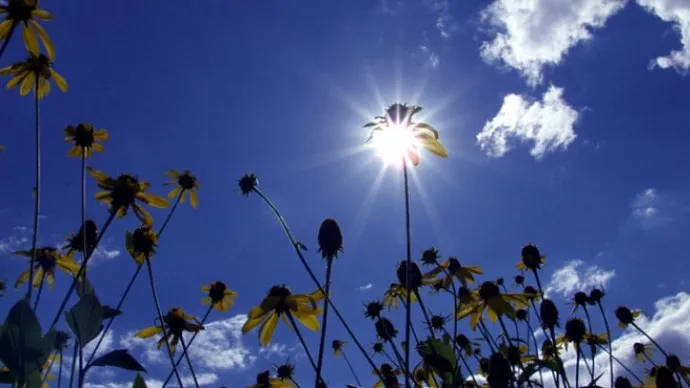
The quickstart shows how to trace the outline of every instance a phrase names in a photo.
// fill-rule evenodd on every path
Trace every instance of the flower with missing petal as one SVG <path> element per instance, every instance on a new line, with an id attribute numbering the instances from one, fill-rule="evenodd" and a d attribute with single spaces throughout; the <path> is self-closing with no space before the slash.
<path id="1" fill-rule="evenodd" d="M 64 131 L 65 141 L 69 143 L 73 143 L 73 147 L 69 150 L 68 155 L 78 157 L 90 157 L 92 152 L 104 152 L 104 146 L 98 142 L 106 141 L 108 138 L 108 132 L 104 129 L 100 129 L 96 130 L 92 124 L 88 123 L 81 123 L 76 126 L 68 126 Z"/>
<path id="2" fill-rule="evenodd" d="M 125 237 L 125 248 L 138 265 L 142 265 L 145 261 L 150 259 L 156 252 L 158 236 L 154 230 L 148 226 L 144 225 L 134 230 L 134 234 L 126 230 Z"/>
<path id="3" fill-rule="evenodd" d="M 55 269 L 58 268 L 64 272 L 72 276 L 76 276 L 80 266 L 74 260 L 71 254 L 62 256 L 56 248 L 50 247 L 44 247 L 36 249 L 36 259 L 34 262 L 34 269 L 33 288 L 39 287 L 45 277 L 50 288 L 54 288 L 55 273 Z M 30 276 L 30 270 L 26 269 L 18 278 L 15 283 L 16 288 L 27 282 Z M 22 256 L 29 258 L 30 260 L 33 256 L 33 249 L 26 251 L 17 251 L 12 254 Z"/>
<path id="4" fill-rule="evenodd" d="M 471 315 L 470 324 L 471 329 L 475 331 L 480 319 L 486 311 L 491 322 L 497 322 L 499 317 L 504 315 L 513 320 L 515 319 L 515 309 L 514 304 L 519 308 L 528 306 L 528 300 L 523 294 L 507 293 L 502 293 L 499 287 L 493 282 L 488 281 L 483 283 L 479 288 L 471 293 L 471 302 L 462 304 L 457 310 L 456 319 L 461 319 Z"/>
<path id="5" fill-rule="evenodd" d="M 545 257 L 541 255 L 540 251 L 536 246 L 532 244 L 528 244 L 522 248 L 521 252 L 522 260 L 517 264 L 517 268 L 522 271 L 525 270 L 536 271 L 542 268 L 540 267 L 545 264 Z"/>
<path id="6" fill-rule="evenodd" d="M 482 274 L 483 270 L 477 266 L 463 266 L 457 258 L 452 257 L 441 263 L 435 268 L 423 275 L 423 280 L 425 284 L 433 284 L 437 279 L 437 275 L 442 274 L 443 287 L 447 288 L 451 285 L 453 278 L 457 279 L 463 286 L 467 287 L 471 283 L 475 283 L 474 275 Z"/>
<path id="7" fill-rule="evenodd" d="M 185 170 L 184 173 L 180 173 L 176 170 L 173 169 L 166 172 L 165 175 L 172 179 L 164 184 L 167 185 L 175 185 L 177 186 L 168 193 L 168 198 L 173 199 L 179 197 L 181 203 L 185 202 L 187 195 L 189 196 L 190 205 L 194 208 L 196 208 L 198 204 L 197 192 L 195 192 L 201 188 L 196 177 L 189 170 Z"/>
<path id="8" fill-rule="evenodd" d="M 53 17 L 48 11 L 38 8 L 38 0 L 9 0 L 7 4 L 0 5 L 0 15 L 6 15 L 0 24 L 0 42 L 4 40 L 9 39 L 16 28 L 21 25 L 23 26 L 23 38 L 26 49 L 33 54 L 37 56 L 40 50 L 39 45 L 39 38 L 45 49 L 51 59 L 55 57 L 54 46 L 49 36 L 43 27 L 37 20 L 46 21 L 50 21 Z"/>
<path id="9" fill-rule="evenodd" d="M 324 295 L 318 290 L 310 294 L 292 294 L 289 288 L 283 285 L 281 286 L 275 286 L 270 289 L 267 295 L 259 305 L 251 309 L 248 315 L 248 318 L 241 331 L 244 335 L 261 324 L 258 336 L 261 346 L 267 346 L 271 340 L 279 319 L 282 318 L 288 327 L 292 327 L 291 323 L 288 319 L 288 314 L 311 330 L 318 331 L 320 326 L 317 317 L 323 310 L 316 303 L 324 299 Z"/>
<path id="10" fill-rule="evenodd" d="M 332 348 L 335 356 L 338 356 L 342 354 L 342 349 L 345 343 L 345 341 L 339 340 L 337 339 L 332 341 Z"/>
<path id="11" fill-rule="evenodd" d="M 185 314 L 183 308 L 171 308 L 163 318 L 163 322 L 167 336 L 163 336 L 157 343 L 157 348 L 160 349 L 166 343 L 166 338 L 170 340 L 170 349 L 173 354 L 184 332 L 190 332 L 195 333 L 205 329 L 194 317 Z M 164 327 L 159 325 L 143 329 L 136 333 L 135 336 L 143 339 L 152 337 L 152 336 L 164 333 Z"/>
<path id="12" fill-rule="evenodd" d="M 216 309 L 222 312 L 226 312 L 234 304 L 234 300 L 237 296 L 237 292 L 228 289 L 225 283 L 221 281 L 211 282 L 209 285 L 202 285 L 200 289 L 208 295 L 202 299 L 202 303 L 206 305 L 212 305 Z"/>
<path id="13" fill-rule="evenodd" d="M 638 310 L 632 310 L 632 311 L 628 308 L 624 306 L 620 306 L 615 310 L 615 314 L 619 322 L 619 328 L 627 328 L 629 325 L 634 323 L 635 319 L 639 317 L 642 313 Z"/>
<path id="14" fill-rule="evenodd" d="M 50 94 L 51 87 L 50 80 L 52 79 L 61 91 L 66 92 L 68 88 L 67 83 L 63 77 L 52 68 L 52 60 L 43 54 L 32 55 L 28 59 L 0 69 L 0 75 L 10 75 L 11 79 L 7 83 L 6 88 L 10 89 L 20 85 L 20 96 L 27 96 L 32 90 L 37 91 L 39 100 Z"/>
<path id="15" fill-rule="evenodd" d="M 390 287 L 384 292 L 383 305 L 389 310 L 393 309 L 397 309 L 400 301 L 405 305 L 407 302 L 408 295 L 407 291 L 404 286 L 396 283 L 391 283 Z M 417 300 L 416 296 L 413 292 L 410 296 L 411 302 L 416 302 Z"/>
<path id="16" fill-rule="evenodd" d="M 158 208 L 164 208 L 168 206 L 166 198 L 146 192 L 150 188 L 150 184 L 131 175 L 123 174 L 116 178 L 112 178 L 101 171 L 88 167 L 89 174 L 96 180 L 98 187 L 104 191 L 96 193 L 95 198 L 99 201 L 108 204 L 111 212 L 122 218 L 126 215 L 129 208 L 131 207 L 138 219 L 145 225 L 152 226 L 153 220 L 149 213 L 139 202 Z"/>

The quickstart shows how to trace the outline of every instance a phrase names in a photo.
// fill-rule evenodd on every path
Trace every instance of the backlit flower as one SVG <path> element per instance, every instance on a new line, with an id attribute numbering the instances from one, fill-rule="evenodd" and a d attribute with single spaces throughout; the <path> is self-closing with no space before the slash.
<path id="1" fill-rule="evenodd" d="M 62 256 L 56 248 L 48 247 L 42 248 L 37 248 L 36 255 L 36 259 L 34 262 L 34 272 L 33 287 L 39 287 L 45 277 L 49 287 L 53 288 L 55 278 L 54 276 L 56 267 L 60 269 L 64 272 L 72 276 L 76 276 L 80 266 L 74 260 L 71 254 Z M 30 270 L 26 269 L 18 278 L 15 283 L 16 288 L 27 282 L 30 276 Z M 33 249 L 26 251 L 19 251 L 13 253 L 16 255 L 23 256 L 31 259 L 33 255 Z"/>
<path id="2" fill-rule="evenodd" d="M 278 378 L 271 377 L 269 371 L 265 371 L 258 374 L 256 378 L 256 384 L 250 386 L 247 388 L 292 388 L 295 386 L 290 380 L 286 380 Z"/>
<path id="3" fill-rule="evenodd" d="M 635 357 L 638 361 L 643 362 L 643 363 L 647 361 L 647 359 L 651 358 L 651 353 L 653 349 L 652 347 L 647 344 L 644 344 L 637 342 L 633 344 L 633 348 L 635 356 Z"/>
<path id="4" fill-rule="evenodd" d="M 517 265 L 518 270 L 528 270 L 535 271 L 540 269 L 543 264 L 545 264 L 545 257 L 541 255 L 539 249 L 535 245 L 529 244 L 522 248 L 521 253 L 522 259 Z"/>
<path id="5" fill-rule="evenodd" d="M 108 138 L 108 132 L 104 129 L 100 129 L 96 130 L 92 124 L 88 123 L 81 123 L 76 126 L 68 126 L 64 131 L 65 141 L 69 143 L 73 143 L 73 147 L 69 150 L 68 154 L 69 156 L 90 157 L 92 152 L 104 152 L 104 146 L 98 142 L 106 141 Z"/>
<path id="6" fill-rule="evenodd" d="M 343 252 L 343 238 L 342 233 L 338 224 L 333 218 L 327 218 L 322 223 L 319 229 L 318 238 L 319 251 L 323 258 L 330 260 L 337 257 L 338 253 Z"/>
<path id="7" fill-rule="evenodd" d="M 501 293 L 500 289 L 495 283 L 487 281 L 482 284 L 479 288 L 471 293 L 471 301 L 460 305 L 457 312 L 456 318 L 461 319 L 471 315 L 470 324 L 471 329 L 475 330 L 480 319 L 486 311 L 491 322 L 497 322 L 499 317 L 504 315 L 514 320 L 515 318 L 515 309 L 511 303 L 515 303 L 518 308 L 528 306 L 527 298 L 523 294 L 505 293 Z"/>
<path id="8" fill-rule="evenodd" d="M 399 388 L 401 387 L 398 381 L 397 377 L 404 373 L 398 369 L 394 368 L 389 364 L 383 363 L 377 371 L 373 371 L 374 374 L 381 376 L 382 380 L 379 380 L 372 388 Z"/>
<path id="9" fill-rule="evenodd" d="M 171 308 L 163 318 L 163 323 L 165 326 L 167 337 L 170 341 L 170 350 L 174 353 L 175 349 L 181 338 L 184 332 L 198 332 L 205 329 L 194 317 L 185 314 L 183 308 Z M 140 330 L 134 336 L 145 339 L 164 332 L 163 326 L 154 326 Z M 166 336 L 163 336 L 157 343 L 157 348 L 159 349 L 166 343 Z"/>
<path id="10" fill-rule="evenodd" d="M 436 279 L 439 274 L 443 274 L 442 279 L 444 288 L 448 288 L 455 277 L 463 286 L 467 287 L 471 283 L 475 283 L 474 275 L 482 274 L 483 270 L 477 266 L 463 266 L 457 258 L 452 257 L 441 263 L 435 268 L 423 275 L 425 285 L 426 284 L 432 284 Z"/>
<path id="11" fill-rule="evenodd" d="M 194 208 L 196 208 L 198 204 L 198 200 L 196 191 L 200 189 L 200 186 L 196 177 L 188 169 L 183 173 L 179 173 L 178 171 L 173 169 L 166 172 L 165 175 L 172 179 L 164 184 L 167 185 L 175 185 L 177 186 L 168 193 L 168 198 L 173 199 L 179 197 L 180 199 L 180 203 L 184 203 L 188 194 L 189 197 L 190 205 Z"/>
<path id="12" fill-rule="evenodd" d="M 49 94 L 51 89 L 51 85 L 49 81 L 52 79 L 61 91 L 66 92 L 68 88 L 67 83 L 63 77 L 52 68 L 52 61 L 43 54 L 37 55 L 32 54 L 28 59 L 0 69 L 0 75 L 10 75 L 11 79 L 7 83 L 6 88 L 10 89 L 20 85 L 20 96 L 27 96 L 32 90 L 36 90 L 36 86 L 38 83 L 38 98 L 41 99 Z"/>
<path id="13" fill-rule="evenodd" d="M 238 182 L 239 188 L 242 195 L 248 196 L 251 192 L 255 190 L 258 184 L 258 179 L 256 175 L 252 173 L 246 173 Z"/>
<path id="14" fill-rule="evenodd" d="M 268 345 L 276 328 L 279 318 L 283 318 L 288 327 L 292 327 L 287 315 L 289 314 L 295 319 L 311 330 L 315 331 L 319 330 L 319 322 L 316 316 L 322 312 L 316 303 L 324 299 L 324 295 L 320 291 L 316 291 L 310 294 L 292 294 L 289 288 L 285 286 L 274 286 L 269 291 L 267 295 L 263 300 L 260 305 L 253 307 L 248 314 L 248 319 L 245 323 L 242 329 L 243 334 L 247 333 L 261 324 L 261 326 L 258 334 L 260 343 L 263 347 Z"/>
<path id="15" fill-rule="evenodd" d="M 98 236 L 97 224 L 92 220 L 87 219 L 76 234 L 72 233 L 65 239 L 68 243 L 60 248 L 68 250 L 67 256 L 74 252 L 84 252 L 84 243 L 86 242 L 88 252 L 96 248 L 95 244 Z"/>
<path id="16" fill-rule="evenodd" d="M 141 202 L 153 207 L 164 208 L 168 206 L 167 200 L 162 197 L 146 192 L 150 187 L 150 184 L 131 175 L 123 174 L 114 179 L 102 172 L 89 167 L 88 170 L 91 176 L 97 181 L 98 187 L 105 191 L 96 193 L 95 198 L 101 202 L 108 204 L 110 207 L 110 211 L 115 213 L 120 217 L 125 217 L 130 206 L 139 220 L 145 225 L 149 226 L 153 224 L 153 219 L 147 210 L 138 203 Z"/>
<path id="17" fill-rule="evenodd" d="M 619 306 L 615 311 L 616 316 L 619 321 L 619 327 L 623 328 L 627 328 L 630 324 L 634 323 L 634 320 L 640 316 L 641 312 L 637 310 L 632 311 L 628 308 L 624 306 Z"/>
<path id="18" fill-rule="evenodd" d="M 399 305 L 399 301 L 403 301 L 402 302 L 404 306 L 407 302 L 408 294 L 404 286 L 396 283 L 392 283 L 388 289 L 384 292 L 383 305 L 389 310 L 393 309 L 397 309 Z M 411 302 L 415 302 L 418 300 L 413 292 L 410 296 Z"/>
<path id="19" fill-rule="evenodd" d="M 45 48 L 49 58 L 54 58 L 54 47 L 52 42 L 46 31 L 37 20 L 48 21 L 52 19 L 52 15 L 47 11 L 38 8 L 38 0 L 9 0 L 7 4 L 0 6 L 0 15 L 6 15 L 2 22 L 0 22 L 0 41 L 10 39 L 10 35 L 19 25 L 23 25 L 23 38 L 26 49 L 34 55 L 38 55 L 39 49 L 38 37 L 41 41 Z"/>
<path id="20" fill-rule="evenodd" d="M 134 234 L 126 230 L 125 237 L 125 248 L 138 265 L 142 265 L 145 261 L 150 259 L 155 254 L 158 240 L 158 236 L 154 230 L 149 226 L 144 225 L 134 230 Z"/>
<path id="21" fill-rule="evenodd" d="M 346 341 L 338 340 L 337 339 L 332 341 L 332 348 L 335 356 L 338 356 L 342 354 L 342 349 Z"/>
<path id="22" fill-rule="evenodd" d="M 237 292 L 228 289 L 224 282 L 220 281 L 210 283 L 209 285 L 202 285 L 200 289 L 208 295 L 202 299 L 202 303 L 208 305 L 213 305 L 214 308 L 222 312 L 226 312 L 234 304 L 234 300 L 237 296 Z"/>

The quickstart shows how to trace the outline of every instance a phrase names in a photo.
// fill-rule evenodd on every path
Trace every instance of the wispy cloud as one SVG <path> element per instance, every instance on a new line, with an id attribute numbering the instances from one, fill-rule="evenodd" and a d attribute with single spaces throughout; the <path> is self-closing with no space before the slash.
<path id="1" fill-rule="evenodd" d="M 276 343 L 272 343 L 268 346 L 259 348 L 259 354 L 263 354 L 266 358 L 270 358 L 274 356 L 280 358 L 287 356 L 287 346 L 284 344 Z"/>
<path id="2" fill-rule="evenodd" d="M 565 150 L 576 138 L 574 127 L 579 115 L 563 98 L 563 89 L 551 85 L 545 93 L 540 101 L 535 101 L 524 95 L 512 94 L 506 95 L 499 111 L 495 117 L 486 123 L 481 132 L 476 136 L 477 142 L 488 155 L 494 157 L 501 157 L 513 147 L 515 142 L 534 142 L 530 152 L 535 159 L 539 159 L 549 152 L 559 149 Z"/>
<path id="3" fill-rule="evenodd" d="M 93 256 L 92 260 L 95 259 L 109 260 L 113 259 L 117 257 L 121 254 L 121 250 L 117 248 L 104 246 L 100 246 L 93 252 Z"/>
<path id="4" fill-rule="evenodd" d="M 608 19 L 624 7 L 626 0 L 576 0 L 564 1 L 542 0 L 523 1 L 507 0 L 496 0 L 481 13 L 482 21 L 492 29 L 494 39 L 483 42 L 480 50 L 482 56 L 487 62 L 500 64 L 518 70 L 527 80 L 530 85 L 540 84 L 543 79 L 543 70 L 545 66 L 554 66 L 561 63 L 569 49 L 581 42 L 591 39 L 593 35 L 592 30 L 603 27 Z"/>
<path id="5" fill-rule="evenodd" d="M 582 260 L 572 260 L 562 267 L 558 269 L 553 273 L 545 291 L 546 294 L 550 294 L 555 293 L 565 297 L 570 297 L 576 292 L 581 291 L 588 292 L 591 288 L 598 287 L 606 287 L 610 280 L 614 278 L 616 273 L 615 270 L 607 270 L 595 265 L 586 266 Z"/>
<path id="6" fill-rule="evenodd" d="M 423 2 L 430 10 L 436 14 L 436 21 L 435 26 L 440 36 L 445 39 L 449 38 L 453 31 L 457 30 L 457 24 L 452 16 L 450 12 L 450 5 L 448 0 L 424 0 Z"/>
<path id="7" fill-rule="evenodd" d="M 664 69 L 673 68 L 681 74 L 686 75 L 690 69 L 690 7 L 687 2 L 672 0 L 637 0 L 638 4 L 664 21 L 672 23 L 675 31 L 680 35 L 680 42 L 683 48 L 671 52 L 665 56 L 661 56 L 651 61 L 650 67 L 659 67 Z"/>
<path id="8" fill-rule="evenodd" d="M 365 291 L 370 289 L 374 286 L 373 285 L 372 283 L 369 283 L 358 287 L 357 289 L 360 291 Z"/>
<path id="9" fill-rule="evenodd" d="M 666 195 L 663 195 L 653 188 L 649 188 L 637 194 L 631 204 L 631 219 L 634 225 L 645 230 L 651 230 L 665 225 L 671 222 L 673 219 L 671 215 L 677 213 L 674 205 L 674 201 Z"/>
<path id="10" fill-rule="evenodd" d="M 29 242 L 28 237 L 11 235 L 0 240 L 0 254 L 4 255 L 12 253 L 16 251 L 24 248 Z"/>
<path id="11" fill-rule="evenodd" d="M 402 0 L 379 0 L 380 4 L 381 10 L 385 13 L 393 15 L 398 13 L 404 6 L 404 4 Z"/>

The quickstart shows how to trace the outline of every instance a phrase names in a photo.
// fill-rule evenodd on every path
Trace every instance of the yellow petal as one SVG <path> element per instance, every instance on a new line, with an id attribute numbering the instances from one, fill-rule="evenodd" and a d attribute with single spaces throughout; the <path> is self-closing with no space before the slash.
<path id="1" fill-rule="evenodd" d="M 109 136 L 109 135 L 106 129 L 101 129 L 93 132 L 94 141 L 95 140 L 100 142 L 108 140 Z"/>
<path id="2" fill-rule="evenodd" d="M 13 19 L 5 19 L 4 21 L 0 23 L 0 41 L 4 40 L 8 35 L 14 21 Z"/>
<path id="3" fill-rule="evenodd" d="M 40 268 L 41 267 L 37 268 L 33 281 L 33 287 L 38 288 L 40 285 L 42 283 L 45 272 Z"/>
<path id="4" fill-rule="evenodd" d="M 182 189 L 181 187 L 177 187 L 175 188 L 169 192 L 168 197 L 169 198 L 175 198 L 180 195 L 181 191 L 182 193 Z"/>
<path id="5" fill-rule="evenodd" d="M 27 270 L 20 274 L 20 275 L 15 282 L 15 288 L 17 288 L 28 281 L 30 274 L 30 270 Z"/>
<path id="6" fill-rule="evenodd" d="M 205 297 L 200 301 L 205 305 L 210 305 L 212 302 L 212 298 L 210 297 Z"/>
<path id="7" fill-rule="evenodd" d="M 291 311 L 292 315 L 300 322 L 306 327 L 313 331 L 319 330 L 319 322 L 316 315 L 312 314 L 304 313 L 297 311 Z"/>
<path id="8" fill-rule="evenodd" d="M 262 326 L 259 332 L 259 341 L 262 346 L 266 346 L 269 344 L 278 322 L 279 318 L 278 313 L 273 313 L 265 323 Z"/>
<path id="9" fill-rule="evenodd" d="M 180 173 L 177 170 L 173 169 L 168 171 L 167 171 L 163 174 L 166 176 L 173 179 L 177 179 L 180 177 Z"/>
<path id="10" fill-rule="evenodd" d="M 92 147 L 92 151 L 97 152 L 103 152 L 104 150 L 104 146 L 99 143 L 93 143 L 91 149 Z"/>
<path id="11" fill-rule="evenodd" d="M 196 208 L 198 204 L 198 201 L 196 192 L 194 190 L 190 190 L 189 192 L 190 200 L 190 205 L 194 208 Z"/>
<path id="12" fill-rule="evenodd" d="M 163 331 L 162 327 L 158 326 L 153 326 L 155 327 L 151 327 L 143 329 L 136 333 L 135 336 L 139 338 L 149 338 L 155 335 L 162 333 Z"/>
<path id="13" fill-rule="evenodd" d="M 152 194 L 146 193 L 138 193 L 136 197 L 143 202 L 153 207 L 160 208 L 166 208 L 168 205 L 168 201 L 164 198 L 160 196 Z"/>
<path id="14" fill-rule="evenodd" d="M 201 291 L 205 293 L 208 293 L 210 291 L 210 287 L 207 285 L 202 285 L 201 287 Z"/>
<path id="15" fill-rule="evenodd" d="M 32 19 L 31 25 L 36 31 L 42 42 L 46 50 L 46 54 L 48 58 L 52 60 L 55 56 L 55 52 L 53 43 L 43 27 L 36 21 Z"/>
<path id="16" fill-rule="evenodd" d="M 436 139 L 429 135 L 424 133 L 419 136 L 420 144 L 425 148 L 436 155 L 444 158 L 448 156 L 447 152 L 443 145 Z"/>
<path id="17" fill-rule="evenodd" d="M 52 15 L 48 11 L 40 9 L 36 9 L 32 11 L 32 16 L 36 18 L 41 20 L 48 21 L 52 19 Z"/>
<path id="18" fill-rule="evenodd" d="M 34 32 L 29 26 L 29 24 L 24 24 L 23 33 L 23 38 L 26 49 L 33 55 L 37 57 L 40 53 L 38 43 L 38 41 Z"/>
<path id="19" fill-rule="evenodd" d="M 242 333 L 245 334 L 252 330 L 264 321 L 266 315 L 263 315 L 253 318 L 250 317 L 244 324 L 242 329 Z"/>
<path id="20" fill-rule="evenodd" d="M 51 68 L 50 71 L 50 76 L 55 82 L 58 87 L 62 92 L 66 92 L 68 89 L 68 85 L 65 79 L 56 71 Z"/>
<path id="21" fill-rule="evenodd" d="M 134 210 L 135 215 L 145 226 L 149 226 L 153 225 L 153 219 L 148 211 L 137 203 L 134 203 L 132 206 L 133 212 Z M 118 216 L 123 217 L 125 213 L 126 207 L 121 207 L 118 211 Z"/>
<path id="22" fill-rule="evenodd" d="M 50 273 L 48 273 L 46 277 L 47 277 L 47 282 L 50 289 L 52 289 L 54 288 L 54 284 L 55 278 L 54 274 Z"/>

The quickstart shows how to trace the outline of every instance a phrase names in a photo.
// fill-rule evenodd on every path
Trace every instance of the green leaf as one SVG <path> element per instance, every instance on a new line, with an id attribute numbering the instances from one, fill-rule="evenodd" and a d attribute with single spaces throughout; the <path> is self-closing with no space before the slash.
<path id="1" fill-rule="evenodd" d="M 139 374 L 138 373 L 134 381 L 132 388 L 147 388 L 147 386 L 143 377 Z"/>
<path id="2" fill-rule="evenodd" d="M 95 296 L 95 290 L 93 286 L 86 275 L 82 273 L 83 282 L 81 282 L 77 283 L 76 288 L 77 295 L 81 298 L 89 294 L 94 294 Z"/>
<path id="3" fill-rule="evenodd" d="M 103 307 L 102 305 L 103 311 L 103 318 L 104 320 L 113 318 L 117 316 L 122 314 L 122 311 L 119 310 L 106 305 L 104 305 Z"/>
<path id="4" fill-rule="evenodd" d="M 119 349 L 110 352 L 94 360 L 89 366 L 114 366 L 122 369 L 146 372 L 145 368 L 130 355 L 127 349 Z"/>
<path id="5" fill-rule="evenodd" d="M 457 365 L 457 360 L 452 345 L 448 343 L 435 338 L 428 338 L 427 340 L 420 342 L 417 348 L 419 354 L 430 367 L 446 382 L 450 382 Z"/>
<path id="6" fill-rule="evenodd" d="M 27 379 L 26 382 L 26 387 L 29 388 L 41 388 L 42 386 L 43 379 L 42 378 L 42 374 L 40 370 L 34 370 L 29 374 Z"/>
<path id="7" fill-rule="evenodd" d="M 518 379 L 518 386 L 520 386 L 524 383 L 528 381 L 541 367 L 538 362 L 533 362 L 526 366 L 523 370 Z"/>
<path id="8" fill-rule="evenodd" d="M 22 299 L 15 304 L 9 311 L 4 324 L 4 328 L 0 337 L 0 361 L 12 371 L 16 377 L 25 381 L 31 371 L 40 368 L 44 353 L 44 342 L 40 325 L 33 311 L 26 300 Z"/>
<path id="9" fill-rule="evenodd" d="M 81 298 L 69 311 L 65 313 L 67 323 L 73 333 L 81 346 L 83 347 L 96 337 L 101 332 L 104 313 L 103 308 L 94 293 L 88 293 Z"/>

